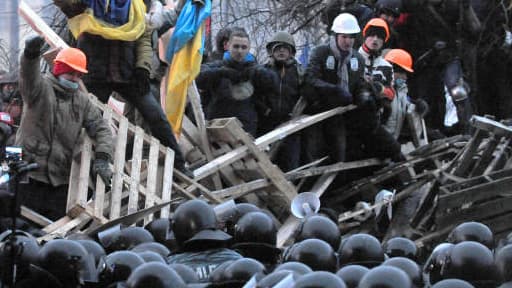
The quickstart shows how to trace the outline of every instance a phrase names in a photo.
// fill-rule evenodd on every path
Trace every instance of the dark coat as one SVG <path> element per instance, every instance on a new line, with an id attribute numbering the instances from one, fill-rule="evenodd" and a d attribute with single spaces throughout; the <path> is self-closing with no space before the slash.
<path id="1" fill-rule="evenodd" d="M 112 135 L 110 129 L 102 117 L 98 108 L 89 100 L 88 95 L 80 91 L 69 91 L 60 86 L 56 78 L 50 74 L 43 76 L 40 72 L 40 58 L 30 59 L 21 57 L 20 90 L 24 103 L 21 123 L 16 135 L 16 145 L 23 147 L 24 159 L 29 162 L 35 161 L 40 166 L 37 170 L 30 172 L 28 176 L 36 180 L 56 186 L 68 184 L 72 160 L 75 153 L 80 146 L 80 135 L 83 128 L 95 142 L 95 151 L 105 153 L 112 157 Z"/>
<path id="2" fill-rule="evenodd" d="M 257 110 L 263 109 L 262 100 L 268 98 L 275 97 L 277 80 L 275 74 L 261 66 L 251 61 L 240 63 L 230 60 L 222 60 L 201 65 L 201 71 L 196 80 L 198 88 L 207 92 L 210 96 L 206 112 L 206 119 L 234 117 L 241 121 L 245 130 L 252 135 L 256 135 L 258 120 L 258 115 Z M 242 83 L 253 86 L 254 92 L 248 97 L 241 99 L 233 94 L 233 87 Z M 228 79 L 221 71 L 221 67 L 228 67 L 240 72 L 238 79 Z"/>

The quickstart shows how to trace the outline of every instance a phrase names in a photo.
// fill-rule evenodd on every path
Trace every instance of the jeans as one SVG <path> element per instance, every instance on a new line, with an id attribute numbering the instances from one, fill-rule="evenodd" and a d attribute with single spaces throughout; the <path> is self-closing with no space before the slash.
<path id="1" fill-rule="evenodd" d="M 185 161 L 183 155 L 177 142 L 171 127 L 162 108 L 153 95 L 149 92 L 144 95 L 140 95 L 136 94 L 136 90 L 131 84 L 120 83 L 95 82 L 91 83 L 86 83 L 87 88 L 103 103 L 107 103 L 109 97 L 113 90 L 114 91 L 118 92 L 125 100 L 129 102 L 141 113 L 145 120 L 149 125 L 152 135 L 159 140 L 161 144 L 170 148 L 175 151 L 175 166 L 179 169 L 185 166 Z"/>

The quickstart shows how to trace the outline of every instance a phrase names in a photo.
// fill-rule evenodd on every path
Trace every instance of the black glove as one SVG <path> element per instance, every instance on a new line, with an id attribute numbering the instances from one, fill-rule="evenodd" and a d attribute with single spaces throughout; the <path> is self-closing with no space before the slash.
<path id="1" fill-rule="evenodd" d="M 345 106 L 351 104 L 352 104 L 353 101 L 352 94 L 348 91 L 347 90 L 340 87 L 338 87 L 334 99 L 332 99 L 334 106 Z"/>
<path id="2" fill-rule="evenodd" d="M 385 89 L 383 84 L 377 81 L 373 81 L 375 82 L 372 82 L 373 89 L 375 94 L 377 98 L 381 98 L 383 93 L 384 93 L 384 89 Z"/>
<path id="3" fill-rule="evenodd" d="M 30 59 L 34 59 L 41 55 L 41 49 L 43 46 L 45 42 L 44 38 L 38 35 L 34 36 L 32 36 L 28 37 L 25 41 L 25 46 L 24 53 L 25 57 L 29 58 Z"/>
<path id="4" fill-rule="evenodd" d="M 421 99 L 417 99 L 412 102 L 415 104 L 415 111 L 422 117 L 423 117 L 427 114 L 429 110 L 429 106 L 427 102 L 425 100 Z"/>
<path id="5" fill-rule="evenodd" d="M 136 84 L 135 85 L 137 90 L 137 94 L 141 96 L 146 95 L 150 90 L 150 72 L 143 68 L 136 68 L 134 74 L 134 80 Z"/>
<path id="6" fill-rule="evenodd" d="M 227 78 L 234 82 L 239 82 L 241 78 L 241 73 L 235 69 L 223 66 L 224 67 L 219 68 L 219 75 L 223 78 Z"/>
<path id="7" fill-rule="evenodd" d="M 93 172 L 97 175 L 99 175 L 105 184 L 105 186 L 110 186 L 111 184 L 111 179 L 113 175 L 113 173 L 109 165 L 108 156 L 108 155 L 104 153 L 99 152 L 97 153 L 96 154 L 96 159 L 94 160 L 93 167 Z"/>

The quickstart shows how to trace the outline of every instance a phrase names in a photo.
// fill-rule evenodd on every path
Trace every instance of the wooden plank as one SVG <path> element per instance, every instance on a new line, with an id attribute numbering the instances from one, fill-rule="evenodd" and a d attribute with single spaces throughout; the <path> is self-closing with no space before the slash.
<path id="1" fill-rule="evenodd" d="M 452 173 L 453 175 L 462 177 L 466 175 L 470 166 L 473 161 L 473 158 L 478 148 L 485 137 L 487 136 L 488 132 L 483 130 L 478 129 L 470 141 L 467 145 L 460 159 L 457 164 L 458 164 L 454 169 Z"/>
<path id="2" fill-rule="evenodd" d="M 105 186 L 103 182 L 100 177 L 97 177 L 96 182 L 96 188 L 94 192 L 93 214 L 95 218 L 100 218 L 104 217 L 105 197 Z M 106 123 L 110 128 L 112 124 L 112 115 L 113 111 L 110 107 L 106 107 L 106 108 L 103 112 L 103 118 Z"/>
<path id="3" fill-rule="evenodd" d="M 484 150 L 469 175 L 472 177 L 480 175 L 482 175 L 485 170 L 492 160 L 493 158 L 493 154 L 497 147 L 499 143 L 500 138 L 502 138 L 494 134 L 491 134 L 491 136 Z"/>
<path id="4" fill-rule="evenodd" d="M 195 81 L 194 80 L 188 89 L 188 94 L 190 102 L 192 106 L 195 119 L 197 124 L 199 135 L 200 145 L 201 149 L 205 154 L 208 161 L 213 160 L 213 157 L 206 129 L 206 123 L 203 112 L 200 97 Z M 222 188 L 222 184 L 218 173 L 215 173 L 212 177 L 215 189 L 217 190 Z"/>
<path id="5" fill-rule="evenodd" d="M 348 105 L 350 106 L 340 107 L 314 115 L 300 118 L 284 126 L 269 132 L 256 139 L 253 143 L 259 148 L 263 148 L 276 141 L 293 133 L 336 115 L 342 114 L 348 111 L 355 109 L 356 105 Z M 211 161 L 195 170 L 194 171 L 195 180 L 201 179 L 215 172 L 220 170 L 220 168 L 224 167 L 244 157 L 248 152 L 248 147 L 240 147 L 232 151 Z"/>
<path id="6" fill-rule="evenodd" d="M 261 169 L 262 172 L 283 195 L 275 195 L 285 201 L 283 204 L 288 207 L 297 194 L 294 186 L 285 178 L 283 173 L 277 166 L 273 164 L 265 153 L 261 151 L 259 147 L 254 143 L 252 138 L 245 132 L 237 122 L 233 121 L 228 121 L 226 125 L 231 133 L 236 133 L 237 138 L 241 140 L 243 144 L 247 147 L 254 158 L 257 159 L 258 165 Z"/>
<path id="7" fill-rule="evenodd" d="M 498 198 L 494 200 L 489 201 L 482 204 L 459 210 L 450 213 L 444 214 L 442 212 L 438 212 L 436 216 L 436 223 L 440 226 L 444 226 L 454 224 L 458 224 L 467 221 L 479 221 L 498 215 L 506 213 L 512 213 L 512 197 L 507 197 L 505 198 Z"/>
<path id="8" fill-rule="evenodd" d="M 492 173 L 494 171 L 499 170 L 504 168 L 505 161 L 507 156 L 507 151 L 511 143 L 512 139 L 510 138 L 504 138 L 503 137 L 502 142 L 499 146 L 496 151 L 496 154 L 494 158 L 486 169 L 483 173 L 484 175 Z"/>
<path id="9" fill-rule="evenodd" d="M 46 41 L 51 47 L 56 48 L 66 48 L 70 46 L 64 41 L 43 21 L 41 17 L 26 4 L 25 1 L 21 0 L 19 3 L 19 13 L 32 28 L 37 32 L 44 37 Z"/>
<path id="10" fill-rule="evenodd" d="M 174 154 L 174 150 L 168 149 L 164 165 L 164 172 L 163 181 L 162 194 L 161 198 L 163 202 L 167 202 L 171 200 L 172 185 L 173 179 Z M 162 208 L 160 218 L 169 218 L 170 212 L 170 206 Z"/>
<path id="11" fill-rule="evenodd" d="M 44 216 L 36 212 L 31 209 L 24 206 L 21 206 L 21 215 L 31 221 L 43 227 L 50 225 L 54 222 Z"/>
<path id="12" fill-rule="evenodd" d="M 122 117 L 119 126 L 115 148 L 114 164 L 112 184 L 111 197 L 110 209 L 109 218 L 114 219 L 120 217 L 121 201 L 121 197 L 123 185 L 123 179 L 122 175 L 124 167 L 125 159 L 125 153 L 127 142 L 128 119 Z"/>
<path id="13" fill-rule="evenodd" d="M 83 141 L 81 147 L 81 158 L 78 170 L 78 183 L 74 191 L 68 191 L 68 196 L 66 208 L 66 211 L 68 211 L 72 208 L 77 205 L 84 207 L 86 206 L 89 179 L 90 167 L 92 155 L 92 143 L 89 137 L 82 135 L 82 139 Z"/>
<path id="14" fill-rule="evenodd" d="M 151 141 L 149 155 L 149 161 L 147 182 L 146 187 L 147 185 L 145 196 L 145 207 L 147 208 L 151 206 L 154 202 L 154 196 L 156 192 L 156 188 L 158 169 L 158 149 L 160 145 L 159 140 L 153 137 L 152 136 Z M 145 223 L 151 221 L 152 217 L 149 216 L 144 219 Z M 164 181 L 165 184 L 165 178 Z"/>
<path id="15" fill-rule="evenodd" d="M 138 210 L 139 194 L 139 188 L 141 170 L 143 147 L 143 137 L 144 131 L 141 127 L 137 127 L 136 130 L 134 140 L 133 150 L 131 162 L 131 178 L 128 202 L 128 214 L 132 214 Z"/>
<path id="16" fill-rule="evenodd" d="M 488 183 L 473 186 L 447 195 L 443 195 L 439 197 L 439 201 L 438 206 L 439 211 L 445 211 L 443 210 L 458 208 L 465 204 L 480 201 L 487 199 L 492 198 L 499 195 L 504 192 L 509 191 L 512 184 L 512 177 L 508 177 L 501 179 Z"/>

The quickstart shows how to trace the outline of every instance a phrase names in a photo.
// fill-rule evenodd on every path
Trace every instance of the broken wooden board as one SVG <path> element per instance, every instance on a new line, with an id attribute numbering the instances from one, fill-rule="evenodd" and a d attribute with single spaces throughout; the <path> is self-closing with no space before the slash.
<path id="1" fill-rule="evenodd" d="M 314 115 L 300 118 L 284 126 L 270 132 L 254 140 L 254 144 L 260 149 L 263 149 L 269 145 L 293 133 L 303 129 L 321 121 L 337 115 L 342 114 L 348 111 L 355 109 L 356 105 L 348 105 L 350 106 L 340 107 Z M 198 180 L 208 176 L 218 171 L 222 168 L 242 158 L 248 154 L 248 147 L 240 147 L 217 158 L 211 161 L 207 164 L 194 170 L 194 177 Z"/>

